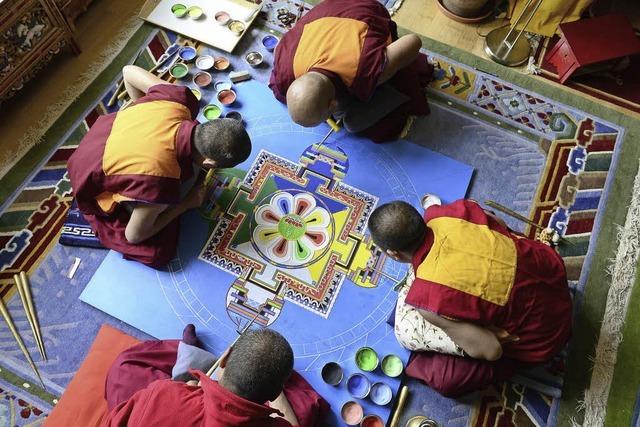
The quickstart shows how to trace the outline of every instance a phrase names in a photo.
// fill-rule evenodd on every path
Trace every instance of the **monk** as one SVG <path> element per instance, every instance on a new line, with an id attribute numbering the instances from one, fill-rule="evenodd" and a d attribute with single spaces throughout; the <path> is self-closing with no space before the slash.
<path id="1" fill-rule="evenodd" d="M 414 352 L 407 369 L 407 374 L 422 380 L 445 396 L 458 396 L 507 379 L 518 371 L 549 360 L 561 351 L 571 335 L 572 305 L 564 264 L 561 257 L 552 247 L 525 237 L 509 229 L 505 223 L 470 200 L 460 200 L 447 205 L 431 204 L 422 216 L 411 204 L 399 201 L 382 205 L 373 212 L 369 220 L 369 227 L 374 242 L 395 260 L 413 265 L 406 284 L 400 291 L 396 309 L 395 332 L 400 344 Z"/>
<path id="2" fill-rule="evenodd" d="M 378 143 L 398 138 L 405 126 L 410 115 L 426 115 L 429 111 L 424 90 L 432 75 L 433 68 L 419 52 L 421 45 L 421 39 L 412 33 L 398 38 L 397 28 L 385 7 L 375 0 L 325 0 L 316 6 L 297 22 L 295 26 L 283 36 L 275 51 L 274 64 L 269 85 L 277 99 L 287 105 L 289 113 L 294 122 L 306 127 L 316 126 L 332 116 L 342 118 L 346 129 L 351 132 L 360 132 Z"/>
<path id="3" fill-rule="evenodd" d="M 328 404 L 302 377 L 293 371 L 293 352 L 286 339 L 276 332 L 268 329 L 252 330 L 240 337 L 233 347 L 222 355 L 216 381 L 204 374 L 215 361 L 215 357 L 200 347 L 193 325 L 187 325 L 183 334 L 183 340 L 147 341 L 128 349 L 117 358 L 107 375 L 105 395 L 110 411 L 104 425 L 109 427 L 142 426 L 266 427 L 313 426 L 328 412 Z"/>
<path id="4" fill-rule="evenodd" d="M 200 180 L 185 197 L 181 197 L 181 185 L 194 176 L 194 166 L 199 169 L 229 168 L 243 161 L 250 155 L 251 143 L 248 134 L 239 122 L 229 119 L 220 119 L 201 124 L 195 120 L 199 110 L 198 101 L 188 87 L 169 84 L 148 71 L 135 66 L 125 66 L 123 70 L 124 85 L 134 103 L 126 109 L 99 117 L 68 161 L 68 171 L 78 207 L 104 246 L 119 252 L 127 259 L 134 260 L 155 268 L 163 267 L 175 256 L 178 239 L 179 216 L 186 211 L 201 205 L 206 194 L 206 188 Z"/>

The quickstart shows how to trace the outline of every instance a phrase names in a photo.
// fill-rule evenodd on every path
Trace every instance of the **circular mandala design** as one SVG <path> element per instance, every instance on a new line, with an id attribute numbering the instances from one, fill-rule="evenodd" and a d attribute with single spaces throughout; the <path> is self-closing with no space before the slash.
<path id="1" fill-rule="evenodd" d="M 300 268 L 311 264 L 323 256 L 329 248 L 333 238 L 335 225 L 331 213 L 324 202 L 309 192 L 291 189 L 278 191 L 266 197 L 260 201 L 251 221 L 252 244 L 258 253 L 267 261 L 277 266 L 285 268 Z"/>

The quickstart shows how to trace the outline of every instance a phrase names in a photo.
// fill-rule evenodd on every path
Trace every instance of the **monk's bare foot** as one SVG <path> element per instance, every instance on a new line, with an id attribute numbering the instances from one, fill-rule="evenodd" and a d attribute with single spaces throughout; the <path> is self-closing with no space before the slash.
<path id="1" fill-rule="evenodd" d="M 202 343 L 197 337 L 195 327 L 193 324 L 187 324 L 183 331 L 182 341 L 186 344 L 202 348 Z"/>

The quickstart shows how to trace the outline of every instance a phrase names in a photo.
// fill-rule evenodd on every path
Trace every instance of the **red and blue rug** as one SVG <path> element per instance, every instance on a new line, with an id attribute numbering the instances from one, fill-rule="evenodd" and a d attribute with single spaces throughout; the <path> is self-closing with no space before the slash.
<path id="1" fill-rule="evenodd" d="M 581 297 L 599 227 L 600 213 L 605 204 L 618 149 L 624 130 L 602 120 L 553 101 L 435 53 L 430 53 L 438 69 L 429 93 L 434 105 L 432 115 L 415 123 L 408 139 L 473 166 L 477 172 L 469 196 L 478 200 L 493 199 L 541 223 L 554 227 L 574 244 L 561 249 L 577 298 Z M 0 396 L 8 403 L 0 408 L 0 425 L 31 425 L 46 414 L 75 372 L 101 324 L 107 322 L 143 339 L 140 333 L 79 302 L 77 297 L 105 256 L 106 251 L 60 246 L 57 240 L 71 202 L 71 190 L 65 168 L 66 161 L 86 132 L 100 115 L 114 110 L 105 106 L 113 91 L 113 84 L 96 90 L 96 103 L 75 124 L 31 176 L 2 207 L 0 218 L 0 294 L 6 301 L 36 361 L 40 360 L 23 313 L 13 291 L 12 276 L 17 271 L 26 271 L 31 278 L 50 361 L 38 363 L 48 391 L 39 390 L 27 365 L 4 325 L 0 329 L 0 341 L 3 351 L 0 357 Z M 561 357 L 555 364 L 518 382 L 504 383 L 457 401 L 442 398 L 421 385 L 411 382 L 412 397 L 404 417 L 423 413 L 449 425 L 472 426 L 539 426 L 554 425 L 563 368 Z M 149 67 L 177 39 L 176 35 L 158 30 L 141 46 L 138 64 Z M 233 61 L 240 68 L 243 55 L 260 39 L 261 31 L 255 28 L 250 37 L 243 41 Z M 66 274 L 75 256 L 81 258 L 81 265 L 73 279 L 67 279 Z M 266 82 L 269 69 L 252 70 L 254 80 Z M 534 231 L 510 220 L 510 225 L 533 236 Z"/>

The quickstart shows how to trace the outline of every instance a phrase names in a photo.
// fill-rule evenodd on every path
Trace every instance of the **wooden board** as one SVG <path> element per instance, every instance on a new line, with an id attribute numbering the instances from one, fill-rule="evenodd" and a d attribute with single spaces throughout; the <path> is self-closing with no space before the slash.
<path id="1" fill-rule="evenodd" d="M 244 0 L 200 0 L 196 2 L 179 0 L 147 0 L 141 10 L 139 16 L 146 21 L 204 43 L 227 52 L 232 52 L 235 47 L 254 21 L 261 6 Z M 213 16 L 219 11 L 226 11 L 232 19 L 242 21 L 245 25 L 245 31 L 238 36 L 231 32 L 227 26 L 218 25 Z M 171 11 L 172 6 L 178 3 L 183 4 L 188 7 L 193 6 L 200 6 L 204 12 L 204 16 L 197 20 L 192 19 L 187 16 L 180 18 L 175 17 Z"/>

